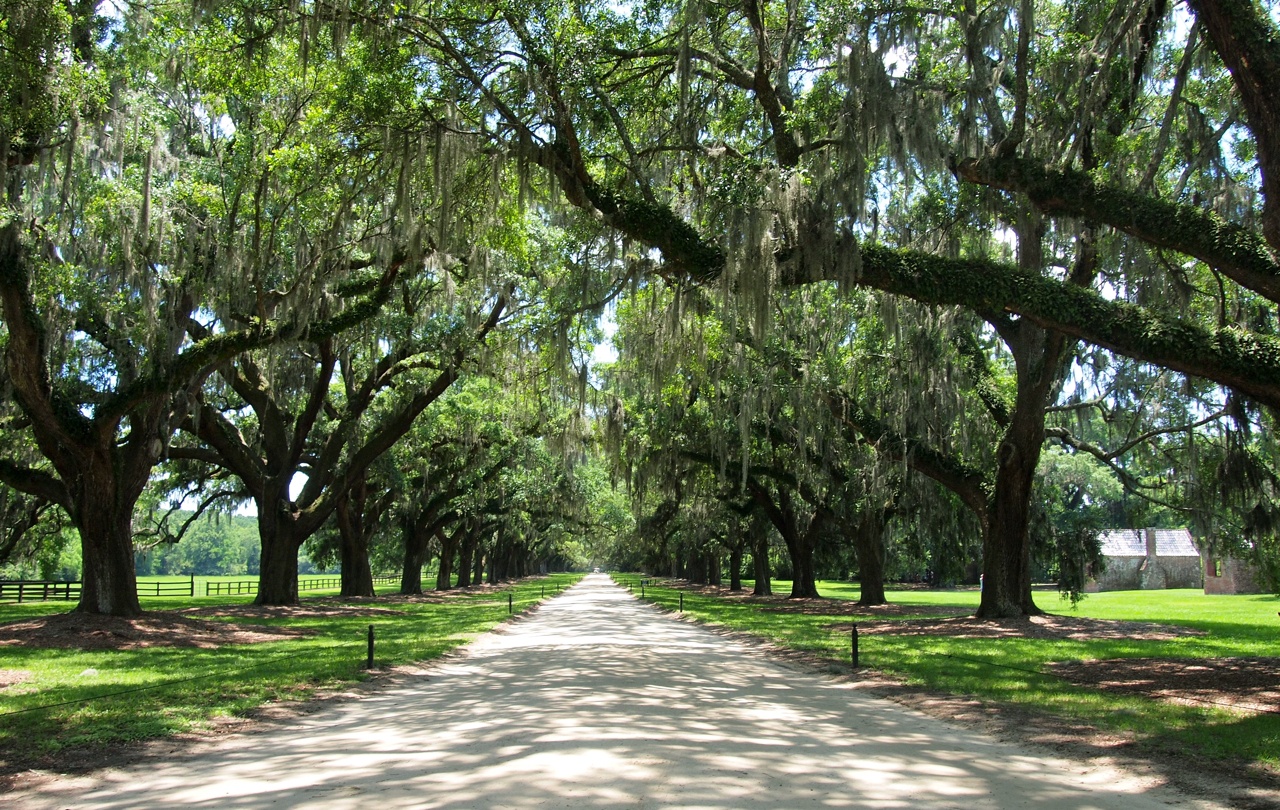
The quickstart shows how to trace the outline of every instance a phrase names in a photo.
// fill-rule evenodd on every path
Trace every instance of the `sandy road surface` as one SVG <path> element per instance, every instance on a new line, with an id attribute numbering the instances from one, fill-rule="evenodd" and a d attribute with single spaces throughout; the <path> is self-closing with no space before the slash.
<path id="1" fill-rule="evenodd" d="M 640 604 L 602 575 L 594 575 L 545 605 L 531 618 L 483 638 L 424 677 L 406 677 L 364 699 L 334 704 L 285 728 L 228 737 L 200 754 L 44 783 L 37 791 L 0 797 L 9 808 L 401 808 L 928 808 L 1078 810 L 1214 807 L 1119 774 L 1054 760 L 951 726 L 819 677 L 784 669 L 721 637 Z"/>

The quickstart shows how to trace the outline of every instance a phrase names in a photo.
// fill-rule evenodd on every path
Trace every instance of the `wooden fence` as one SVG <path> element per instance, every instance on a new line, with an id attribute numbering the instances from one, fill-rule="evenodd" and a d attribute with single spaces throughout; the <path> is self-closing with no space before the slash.
<path id="1" fill-rule="evenodd" d="M 81 597 L 81 581 L 8 580 L 0 580 L 0 601 L 18 601 L 76 600 Z M 138 597 L 196 596 L 196 576 L 185 581 L 138 582 Z M 250 595 L 258 593 L 258 579 L 223 581 L 204 581 L 204 596 L 231 595 Z M 336 576 L 299 580 L 299 592 L 335 589 L 341 588 L 341 577 Z M 399 581 L 399 575 L 380 575 L 372 578 L 375 585 L 393 584 Z"/>
<path id="2" fill-rule="evenodd" d="M 139 597 L 184 596 L 195 596 L 195 577 L 191 576 L 188 582 L 174 581 L 138 582 L 137 589 Z"/>
<path id="3" fill-rule="evenodd" d="M 81 594 L 81 582 L 68 581 L 13 580 L 11 581 L 0 581 L 0 600 L 32 601 L 63 600 L 79 599 Z"/>

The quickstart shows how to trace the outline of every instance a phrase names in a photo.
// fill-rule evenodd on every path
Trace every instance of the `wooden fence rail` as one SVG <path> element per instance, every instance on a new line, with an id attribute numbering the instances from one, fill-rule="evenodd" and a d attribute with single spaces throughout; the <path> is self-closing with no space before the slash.
<path id="1" fill-rule="evenodd" d="M 81 581 L 0 580 L 0 601 L 18 601 L 78 600 L 81 594 Z M 137 587 L 139 597 L 153 597 L 196 596 L 196 577 L 192 576 L 186 581 L 138 582 Z M 257 578 L 226 581 L 204 581 L 204 596 L 229 595 L 256 595 L 258 588 Z M 300 580 L 299 592 L 341 588 L 341 577 L 324 577 Z M 399 575 L 380 575 L 372 578 L 375 585 L 393 584 L 399 581 Z"/>
<path id="2" fill-rule="evenodd" d="M 32 601 L 63 600 L 80 599 L 81 583 L 76 581 L 12 580 L 10 581 L 0 581 L 0 600 Z"/>
<path id="3" fill-rule="evenodd" d="M 258 580 L 215 581 L 205 581 L 205 595 L 229 595 L 256 594 L 258 586 Z"/>
<path id="4" fill-rule="evenodd" d="M 184 596 L 195 596 L 195 577 L 191 576 L 189 581 L 171 581 L 137 582 L 137 590 L 139 597 Z"/>

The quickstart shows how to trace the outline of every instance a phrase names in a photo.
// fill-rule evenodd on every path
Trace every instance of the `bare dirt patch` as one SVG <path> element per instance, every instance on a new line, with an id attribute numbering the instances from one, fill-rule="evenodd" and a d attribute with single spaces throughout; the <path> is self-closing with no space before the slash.
<path id="1" fill-rule="evenodd" d="M 1216 705 L 1247 712 L 1280 712 L 1280 658 L 1231 657 L 1227 658 L 1139 658 L 1057 662 L 1049 665 L 1049 671 L 1070 680 L 1095 686 L 1105 690 L 1134 691 L 1169 701 Z"/>
<path id="2" fill-rule="evenodd" d="M 0 646 L 101 650 L 130 650 L 156 646 L 214 648 L 224 645 L 270 642 L 310 635 L 310 630 L 204 620 L 170 612 L 152 612 L 136 618 L 125 618 L 76 613 L 60 614 L 18 621 L 0 625 Z"/>
<path id="3" fill-rule="evenodd" d="M 32 673 L 26 670 L 8 669 L 0 669 L 0 689 L 5 688 L 19 684 L 31 679 Z"/>
<path id="4" fill-rule="evenodd" d="M 1204 635 L 1203 631 L 1184 627 L 1141 622 L 1127 622 L 1054 615 L 1037 616 L 1007 619 L 980 619 L 969 616 L 961 616 L 938 619 L 914 619 L 858 623 L 859 633 L 907 636 L 948 636 L 958 638 L 1016 638 L 1094 640 L 1116 639 L 1167 640 L 1183 637 Z"/>

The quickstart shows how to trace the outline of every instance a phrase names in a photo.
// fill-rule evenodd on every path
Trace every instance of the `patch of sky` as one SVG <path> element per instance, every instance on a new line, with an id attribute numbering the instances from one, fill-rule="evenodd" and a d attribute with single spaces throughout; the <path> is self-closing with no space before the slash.
<path id="1" fill-rule="evenodd" d="M 171 493 L 177 500 L 170 500 L 166 502 L 165 508 L 176 508 L 186 511 L 193 511 L 200 506 L 201 497 L 197 494 L 185 495 L 185 497 L 177 497 L 180 493 Z M 296 473 L 290 483 L 289 494 L 290 499 L 296 500 L 309 478 L 303 473 Z M 257 517 L 258 515 L 256 503 L 251 499 L 247 499 L 236 506 L 232 513 L 239 516 Z"/>
<path id="2" fill-rule="evenodd" d="M 591 359 L 593 365 L 606 364 L 616 362 L 618 355 L 616 347 L 613 342 L 613 336 L 617 333 L 616 312 L 616 307 L 611 304 L 605 308 L 597 321 L 597 325 L 603 334 L 603 340 L 594 346 Z"/>

